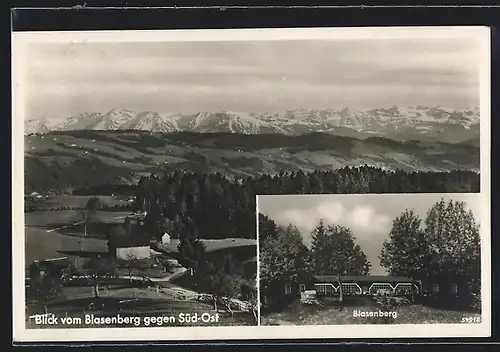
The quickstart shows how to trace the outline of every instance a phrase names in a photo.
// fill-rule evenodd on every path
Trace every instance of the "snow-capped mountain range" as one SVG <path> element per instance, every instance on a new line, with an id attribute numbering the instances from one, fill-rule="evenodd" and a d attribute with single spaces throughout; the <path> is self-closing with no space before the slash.
<path id="1" fill-rule="evenodd" d="M 38 133 L 47 133 L 53 131 L 84 130 L 141 130 L 166 133 L 185 131 L 205 133 L 226 132 L 248 134 L 277 133 L 289 135 L 297 135 L 314 132 L 322 132 L 355 137 L 380 136 L 401 140 L 422 139 L 429 138 L 454 143 L 479 138 L 479 107 L 458 110 L 441 107 L 414 106 L 405 108 L 395 106 L 390 108 L 366 109 L 327 109 L 323 110 L 305 109 L 298 109 L 269 114 L 263 113 L 248 113 L 227 111 L 217 112 L 202 112 L 191 114 L 171 114 L 146 111 L 139 112 L 123 109 L 114 109 L 105 113 L 87 113 L 62 119 L 39 118 L 25 121 L 25 134 Z"/>

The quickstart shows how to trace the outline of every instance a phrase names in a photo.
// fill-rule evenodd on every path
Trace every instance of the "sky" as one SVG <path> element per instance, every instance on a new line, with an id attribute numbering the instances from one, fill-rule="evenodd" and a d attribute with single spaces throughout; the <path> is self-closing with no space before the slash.
<path id="1" fill-rule="evenodd" d="M 285 226 L 292 223 L 300 230 L 305 244 L 310 247 L 311 241 L 311 233 L 321 218 L 327 224 L 335 224 L 350 228 L 356 238 L 356 242 L 365 253 L 372 266 L 371 274 L 376 275 L 384 275 L 388 273 L 380 265 L 378 257 L 382 248 L 383 241 L 387 238 L 392 226 L 392 221 L 406 209 L 412 209 L 424 220 L 430 207 L 442 198 L 446 201 L 452 199 L 456 201 L 464 201 L 467 208 L 471 210 L 475 216 L 477 224 L 480 224 L 480 194 L 377 194 L 373 195 L 258 195 L 258 211 L 274 220 L 277 224 Z"/>
<path id="2" fill-rule="evenodd" d="M 166 113 L 190 113 L 204 111 L 274 112 L 298 108 L 322 109 L 327 108 L 371 108 L 414 105 L 441 106 L 460 108 L 479 105 L 479 43 L 471 39 L 412 39 L 386 39 L 249 41 L 84 43 L 31 43 L 28 47 L 23 68 L 26 103 L 26 119 L 69 117 L 85 112 L 106 112 L 115 108 Z"/>

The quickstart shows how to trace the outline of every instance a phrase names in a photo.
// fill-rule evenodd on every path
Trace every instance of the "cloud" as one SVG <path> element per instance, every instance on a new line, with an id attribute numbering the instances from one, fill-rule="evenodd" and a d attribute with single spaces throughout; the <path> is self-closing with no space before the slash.
<path id="1" fill-rule="evenodd" d="M 374 40 L 235 42 L 80 43 L 60 44 L 34 44 L 28 48 L 26 64 L 27 119 L 47 114 L 63 117 L 87 111 L 105 111 L 119 106 L 137 110 L 154 110 L 174 112 L 187 112 L 226 109 L 240 111 L 277 111 L 302 107 L 316 108 L 353 107 L 380 107 L 398 105 L 429 105 L 464 106 L 477 104 L 479 96 L 477 43 L 468 39 L 454 40 L 447 39 L 413 40 Z M 58 104 L 46 104 L 57 99 Z"/>
<path id="2" fill-rule="evenodd" d="M 351 210 L 346 220 L 350 227 L 354 230 L 367 231 L 371 231 L 375 233 L 378 233 L 386 231 L 390 228 L 391 223 L 391 219 L 385 215 L 376 212 L 376 209 L 368 206 L 359 206 Z"/>
<path id="3" fill-rule="evenodd" d="M 311 233 L 318 224 L 321 218 L 326 225 L 337 225 L 344 226 L 350 229 L 356 239 L 356 243 L 361 246 L 368 258 L 372 266 L 372 272 L 375 274 L 385 274 L 385 269 L 380 266 L 378 258 L 381 248 L 384 239 L 388 234 L 392 225 L 392 220 L 389 216 L 378 211 L 376 207 L 365 205 L 356 205 L 352 207 L 347 207 L 339 201 L 323 201 L 307 209 L 290 208 L 285 210 L 275 209 L 271 218 L 284 227 L 289 224 L 294 224 L 300 231 L 305 245 L 310 246 L 312 241 Z"/>
<path id="4" fill-rule="evenodd" d="M 322 219 L 328 223 L 336 223 L 340 221 L 344 218 L 346 210 L 342 204 L 337 202 L 330 202 L 326 203 L 323 203 L 318 206 L 316 210 L 317 214 L 317 220 Z"/>
<path id="5" fill-rule="evenodd" d="M 381 234 L 385 235 L 389 232 L 392 222 L 388 216 L 379 212 L 374 207 L 362 205 L 353 207 L 349 209 L 339 202 L 332 201 L 321 202 L 314 207 L 307 209 L 288 209 L 278 213 L 274 218 L 279 223 L 283 225 L 292 224 L 298 227 L 303 232 L 303 236 L 306 241 L 310 233 L 317 225 L 321 219 L 328 225 L 332 224 L 344 226 L 350 228 L 356 236 L 357 233 L 364 234 Z"/>
<path id="6" fill-rule="evenodd" d="M 298 227 L 299 229 L 312 231 L 312 230 L 317 224 L 317 220 L 315 216 L 310 216 L 309 212 L 301 210 L 295 209 L 290 209 L 284 211 L 276 216 L 276 220 L 280 225 L 285 226 L 289 224 L 292 224 Z M 305 234 L 306 233 L 302 233 L 303 238 Z"/>

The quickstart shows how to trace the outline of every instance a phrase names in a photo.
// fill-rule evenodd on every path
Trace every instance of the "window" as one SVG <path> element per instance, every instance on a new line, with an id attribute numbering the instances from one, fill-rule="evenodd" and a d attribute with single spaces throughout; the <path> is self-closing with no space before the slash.
<path id="1" fill-rule="evenodd" d="M 362 289 L 361 288 L 358 284 L 354 283 L 343 283 L 342 285 L 342 289 L 344 294 L 360 294 L 362 293 Z"/>
<path id="2" fill-rule="evenodd" d="M 439 293 L 439 285 L 437 284 L 433 284 L 433 292 L 435 293 Z"/>
<path id="3" fill-rule="evenodd" d="M 299 287 L 300 292 L 304 292 L 305 290 L 305 284 L 300 284 Z"/>
<path id="4" fill-rule="evenodd" d="M 322 283 L 320 284 L 315 284 L 314 287 L 315 285 L 316 294 L 319 295 L 334 295 L 337 291 L 337 290 L 332 284 L 328 284 Z"/>
<path id="5" fill-rule="evenodd" d="M 285 294 L 287 295 L 291 295 L 291 286 L 290 284 L 286 284 L 285 287 Z"/>
<path id="6" fill-rule="evenodd" d="M 320 295 L 325 295 L 327 292 L 327 286 L 319 284 L 315 284 L 316 293 Z"/>

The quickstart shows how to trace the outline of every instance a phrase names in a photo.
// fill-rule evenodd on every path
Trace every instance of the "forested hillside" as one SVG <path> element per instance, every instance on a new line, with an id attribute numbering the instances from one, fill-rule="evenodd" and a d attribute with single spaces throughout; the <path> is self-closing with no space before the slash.
<path id="1" fill-rule="evenodd" d="M 166 227 L 173 236 L 177 237 L 182 233 L 194 233 L 201 238 L 221 238 L 234 237 L 255 238 L 256 210 L 256 194 L 315 194 L 338 193 L 426 193 L 479 192 L 479 175 L 472 172 L 456 171 L 448 173 L 436 173 L 432 172 L 422 173 L 391 172 L 369 167 L 360 168 L 344 168 L 333 171 L 318 171 L 310 173 L 299 172 L 283 173 L 273 176 L 266 175 L 233 179 L 218 173 L 211 174 L 175 172 L 161 177 L 154 175 L 141 178 L 137 186 L 124 186 L 114 187 L 107 185 L 78 190 L 74 193 L 81 195 L 87 194 L 100 195 L 120 192 L 137 195 L 136 208 L 151 211 L 153 203 L 158 205 L 158 211 L 162 213 L 166 219 Z"/>

